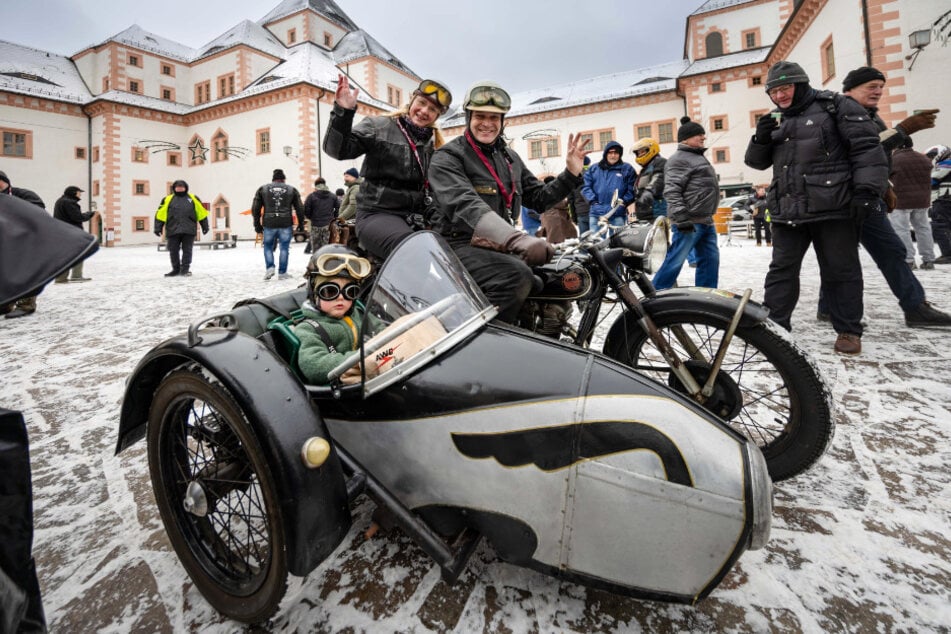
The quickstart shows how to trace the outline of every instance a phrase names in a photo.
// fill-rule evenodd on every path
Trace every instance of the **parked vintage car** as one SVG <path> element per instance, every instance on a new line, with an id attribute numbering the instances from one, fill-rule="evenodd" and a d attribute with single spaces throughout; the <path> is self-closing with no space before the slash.
<path id="1" fill-rule="evenodd" d="M 365 376 L 357 385 L 306 386 L 295 365 L 297 340 L 291 327 L 307 288 L 241 303 L 231 310 L 197 320 L 183 334 L 159 344 L 144 357 L 128 380 L 118 433 L 117 453 L 146 437 L 153 490 L 169 539 L 197 588 L 218 611 L 240 621 L 259 622 L 274 614 L 285 591 L 288 573 L 305 576 L 338 547 L 351 527 L 350 503 L 366 493 L 440 566 L 444 580 L 454 581 L 483 537 L 505 561 L 620 594 L 692 604 L 712 592 L 745 550 L 760 548 L 767 541 L 771 520 L 771 481 L 757 445 L 681 394 L 595 351 L 493 322 L 496 311 L 439 236 L 420 231 L 404 241 L 381 268 L 363 300 L 367 313 L 360 346 L 332 373 L 333 377 L 362 362 Z"/>

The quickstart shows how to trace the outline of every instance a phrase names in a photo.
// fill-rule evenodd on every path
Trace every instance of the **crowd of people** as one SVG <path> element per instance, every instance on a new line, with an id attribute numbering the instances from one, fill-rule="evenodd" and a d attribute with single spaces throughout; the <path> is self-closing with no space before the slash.
<path id="1" fill-rule="evenodd" d="M 539 181 L 505 140 L 505 117 L 512 105 L 510 94 L 493 81 L 475 82 L 464 97 L 465 131 L 446 143 L 436 122 L 452 105 L 452 95 L 441 81 L 423 79 L 405 107 L 386 115 L 366 117 L 354 125 L 359 90 L 340 74 L 332 115 L 322 143 L 326 154 L 341 161 L 364 157 L 361 169 L 349 168 L 341 175 L 345 186 L 332 193 L 324 178 L 319 176 L 305 202 L 281 169 L 274 169 L 271 181 L 256 190 L 251 207 L 252 221 L 263 247 L 265 278 L 288 279 L 289 243 L 295 229 L 308 235 L 306 253 L 323 254 L 326 244 L 345 243 L 367 254 L 367 261 L 378 265 L 410 232 L 429 227 L 442 235 L 499 311 L 498 320 L 513 322 L 532 285 L 532 267 L 549 261 L 554 245 L 607 223 L 612 228 L 667 217 L 672 243 L 652 282 L 658 291 L 675 286 L 685 260 L 696 268 L 695 285 L 716 288 L 720 262 L 715 221 L 721 195 L 715 168 L 706 157 L 704 126 L 684 116 L 677 131 L 677 150 L 667 159 L 654 138 L 639 139 L 632 149 L 634 164 L 624 161 L 624 147 L 614 139 L 605 144 L 596 163 L 579 136 L 569 134 L 565 171 Z M 942 145 L 918 152 L 911 135 L 934 126 L 938 110 L 918 110 L 890 129 L 876 113 L 887 79 L 880 70 L 865 66 L 847 73 L 840 93 L 813 88 L 804 70 L 795 62 L 781 61 L 769 68 L 765 89 L 773 109 L 758 119 L 744 158 L 751 168 L 773 171 L 770 186 L 756 186 L 747 200 L 757 243 L 773 247 L 762 296 L 772 319 L 789 330 L 799 296 L 800 268 L 810 245 L 816 253 L 822 283 L 816 319 L 830 322 L 837 335 L 833 349 L 844 354 L 859 354 L 863 327 L 863 273 L 859 257 L 859 245 L 867 251 L 892 289 L 909 327 L 951 326 L 951 317 L 931 305 L 913 271 L 951 262 L 951 151 Z M 207 211 L 185 182 L 178 179 L 155 213 L 154 233 L 165 236 L 171 262 L 170 277 L 191 275 L 192 248 L 198 229 L 208 232 Z M 56 204 L 55 217 L 80 228 L 93 214 L 79 210 L 81 189 L 70 185 Z M 9 178 L 0 171 L 0 191 L 44 206 L 33 191 L 11 187 Z M 33 313 L 37 302 L 34 295 L 2 308 L 8 318 Z M 86 281 L 81 263 L 57 277 L 57 283 Z"/>

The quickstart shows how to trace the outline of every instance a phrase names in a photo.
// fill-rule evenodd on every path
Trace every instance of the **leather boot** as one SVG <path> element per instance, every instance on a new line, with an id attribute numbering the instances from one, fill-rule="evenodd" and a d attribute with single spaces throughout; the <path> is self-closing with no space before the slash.
<path id="1" fill-rule="evenodd" d="M 5 315 L 5 318 L 12 319 L 21 317 L 35 313 L 36 307 L 36 296 L 31 297 L 22 298 L 16 302 L 16 308 L 12 311 Z"/>

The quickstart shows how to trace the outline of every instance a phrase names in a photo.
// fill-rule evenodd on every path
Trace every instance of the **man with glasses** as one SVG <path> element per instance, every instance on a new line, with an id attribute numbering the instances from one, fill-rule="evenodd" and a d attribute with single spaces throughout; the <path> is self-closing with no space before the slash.
<path id="1" fill-rule="evenodd" d="M 764 299 L 773 320 L 791 330 L 791 316 L 799 298 L 801 262 L 811 243 L 819 264 L 822 294 L 827 298 L 833 327 L 837 333 L 834 350 L 845 355 L 861 353 L 863 302 L 863 278 L 858 252 L 859 225 L 879 204 L 888 180 L 888 164 L 875 125 L 862 107 L 842 95 L 813 89 L 804 70 L 796 63 L 780 60 L 768 70 L 766 92 L 776 109 L 760 117 L 746 153 L 745 164 L 755 169 L 773 168 L 772 184 L 766 194 L 772 222 L 773 244 L 772 260 L 765 280 Z"/>
<path id="2" fill-rule="evenodd" d="M 511 109 L 511 97 L 497 84 L 488 81 L 475 83 L 467 93 L 463 106 L 466 118 L 466 132 L 435 152 L 428 175 L 438 202 L 433 224 L 446 239 L 490 301 L 499 308 L 498 320 L 512 323 L 532 287 L 533 275 L 530 267 L 548 262 L 554 253 L 548 240 L 527 235 L 512 225 L 523 204 L 530 209 L 546 210 L 564 198 L 582 183 L 582 167 L 585 153 L 579 135 L 569 135 L 567 151 L 567 169 L 546 185 L 526 169 L 520 157 L 506 145 L 503 135 L 505 114 Z"/>

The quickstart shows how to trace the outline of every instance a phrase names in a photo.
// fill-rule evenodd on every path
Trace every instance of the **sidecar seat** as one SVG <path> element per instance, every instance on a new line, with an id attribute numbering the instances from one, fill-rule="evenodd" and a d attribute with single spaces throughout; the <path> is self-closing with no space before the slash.
<path id="1" fill-rule="evenodd" d="M 243 300 L 235 304 L 231 312 L 237 322 L 239 330 L 253 337 L 258 337 L 267 332 L 269 323 L 276 317 L 283 316 L 289 319 L 292 313 L 300 309 L 307 296 L 307 290 L 305 286 L 263 299 L 251 298 Z"/>

